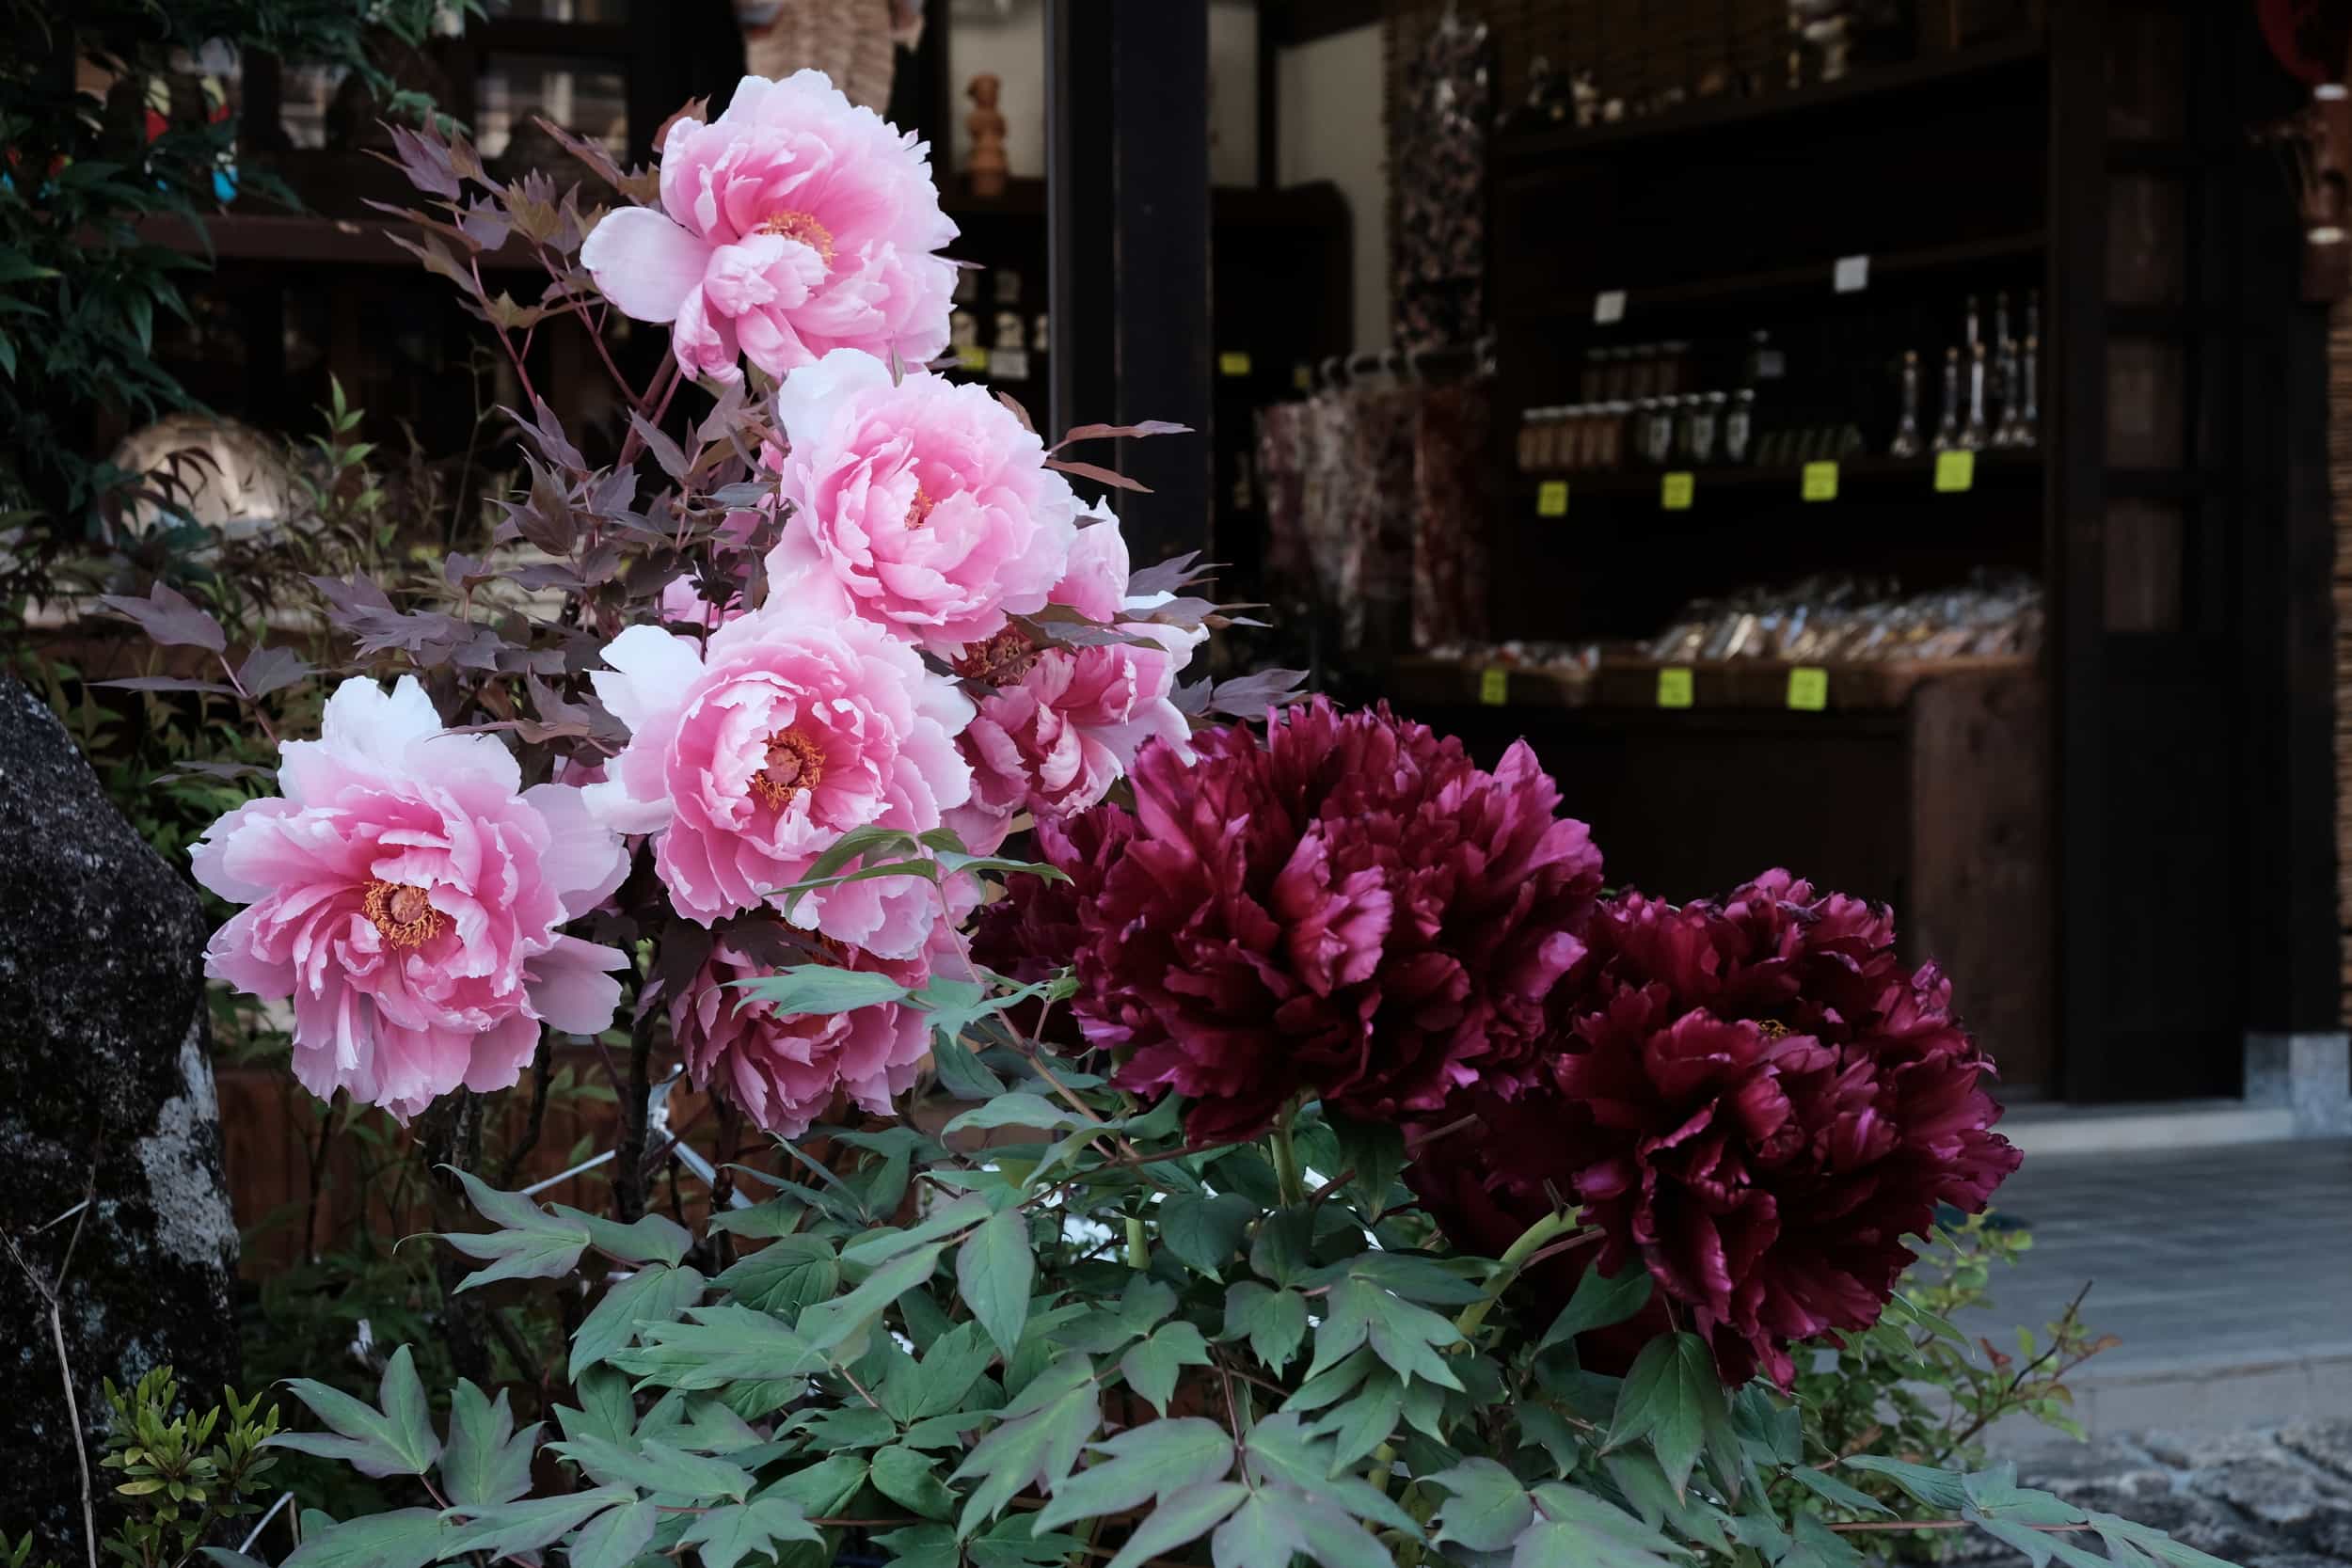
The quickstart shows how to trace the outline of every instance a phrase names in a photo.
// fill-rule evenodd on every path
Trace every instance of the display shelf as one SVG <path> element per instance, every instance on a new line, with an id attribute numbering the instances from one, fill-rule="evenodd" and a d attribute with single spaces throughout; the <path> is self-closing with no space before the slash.
<path id="1" fill-rule="evenodd" d="M 1645 311 L 1720 305 L 1749 306 L 1810 295 L 1832 296 L 1839 258 L 1829 258 L 1784 267 L 1609 291 L 1624 294 L 1623 314 L 1609 325 L 1594 322 L 1597 292 L 1568 293 L 1526 309 L 1521 317 L 1532 325 L 1576 323 L 1613 325 L 1638 320 Z M 1883 281 L 1956 270 L 1989 262 L 2028 260 L 2042 255 L 2047 238 L 2042 230 L 2017 233 L 1868 255 L 1868 286 L 1852 293 L 1863 300 Z"/>
<path id="2" fill-rule="evenodd" d="M 2039 65 L 2044 57 L 2044 40 L 2036 33 L 1893 65 L 1859 68 L 1840 81 L 1757 96 L 1706 99 L 1641 118 L 1591 127 L 1551 126 L 1506 133 L 1496 139 L 1496 157 L 1506 164 L 1556 159 L 1594 152 L 1611 153 L 1694 135 L 1730 130 L 1755 132 L 1787 121 L 1895 105 L 1907 115 L 1915 113 L 1915 95 L 1947 87 L 1978 87 L 1986 76 Z"/>
<path id="3" fill-rule="evenodd" d="M 1837 715 L 1897 714 L 1907 708 L 1920 686 L 1941 680 L 2013 680 L 2034 675 L 2038 661 L 2024 656 L 1820 662 L 1812 664 L 1756 657 L 1667 664 L 1638 657 L 1610 656 L 1593 672 L 1569 672 L 1540 666 L 1415 656 L 1393 663 L 1388 683 L 1396 701 L 1408 708 L 1475 706 L 1516 709 L 1573 709 L 1597 721 L 1658 721 L 1712 725 L 1727 714 L 1742 715 L 1730 728 L 1754 729 L 1758 716 L 1798 727 Z"/>
<path id="4" fill-rule="evenodd" d="M 1542 470 L 1518 474 L 1512 483 L 1521 511 L 1538 510 L 1546 483 L 1566 483 L 1570 503 L 1588 499 L 1645 499 L 1659 504 L 1666 474 L 1686 471 L 1692 478 L 1692 507 L 1705 496 L 1728 491 L 1770 499 L 1776 490 L 1791 500 L 1803 499 L 1804 463 L 1766 466 L 1673 467 L 1598 470 Z M 2040 480 L 2043 466 L 2042 450 L 1983 451 L 1976 452 L 1970 487 L 1956 492 L 1935 489 L 1938 453 L 1910 459 L 1866 455 L 1836 460 L 1838 496 L 1859 491 L 1879 499 L 1913 491 L 1939 501 L 1951 501 L 1985 489 L 2010 491 Z"/>

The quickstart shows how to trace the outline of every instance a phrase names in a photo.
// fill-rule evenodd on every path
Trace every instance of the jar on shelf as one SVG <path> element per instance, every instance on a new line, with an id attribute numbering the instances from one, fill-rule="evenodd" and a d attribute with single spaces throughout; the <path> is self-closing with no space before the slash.
<path id="1" fill-rule="evenodd" d="M 1597 466 L 1604 469 L 1620 468 L 1625 463 L 1631 405 L 1622 401 L 1612 401 L 1601 405 L 1601 417 L 1598 422 L 1601 430 L 1600 455 Z"/>

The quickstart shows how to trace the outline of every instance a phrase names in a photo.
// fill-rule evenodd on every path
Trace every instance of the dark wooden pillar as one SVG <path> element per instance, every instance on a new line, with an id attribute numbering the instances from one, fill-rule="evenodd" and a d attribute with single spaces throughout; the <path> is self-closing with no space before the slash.
<path id="1" fill-rule="evenodd" d="M 1208 155 L 1208 24 L 1206 0 L 1161 0 L 1152 5 L 1106 5 L 1098 0 L 1047 0 L 1051 436 L 1081 422 L 1170 420 L 1194 427 L 1199 436 L 1133 442 L 1082 455 L 1114 466 L 1152 490 L 1116 498 L 1134 556 L 1138 564 L 1207 545 L 1211 515 L 1210 191 Z"/>

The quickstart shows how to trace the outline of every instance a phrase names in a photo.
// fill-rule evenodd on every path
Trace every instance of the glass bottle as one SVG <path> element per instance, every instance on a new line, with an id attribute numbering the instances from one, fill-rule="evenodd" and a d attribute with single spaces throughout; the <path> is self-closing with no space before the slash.
<path id="1" fill-rule="evenodd" d="M 1629 405 L 1620 400 L 1602 404 L 1600 456 L 1599 467 L 1615 470 L 1623 465 Z"/>
<path id="2" fill-rule="evenodd" d="M 1957 449 L 1961 431 L 1959 348 L 1947 347 L 1943 372 L 1941 416 L 1931 444 L 1934 451 L 1940 451 Z"/>
<path id="3" fill-rule="evenodd" d="M 2017 356 L 2017 345 L 2010 330 L 2009 292 L 2005 290 L 1996 293 L 1990 393 L 1994 404 L 1993 446 L 2001 446 L 2000 432 L 2010 421 L 2013 406 L 2014 372 Z"/>
<path id="4" fill-rule="evenodd" d="M 1919 378 L 1918 356 L 1915 350 L 1905 350 L 1903 356 L 1900 375 L 1900 410 L 1898 426 L 1888 447 L 1888 456 L 1905 458 L 1916 456 L 1923 448 L 1918 415 Z"/>
<path id="5" fill-rule="evenodd" d="M 1958 445 L 1961 450 L 1977 451 L 1986 447 L 1988 436 L 1985 409 L 1987 359 L 1985 343 L 1979 341 L 1972 346 L 1969 372 L 1969 399 L 1967 420 L 1960 434 Z"/>
<path id="6" fill-rule="evenodd" d="M 2021 399 L 2022 408 L 2015 445 L 2029 448 L 2038 443 L 2038 391 L 2037 383 L 2038 336 L 2030 331 L 2024 341 L 2021 366 Z M 2029 305 L 2029 321 L 2036 310 Z"/>
<path id="7" fill-rule="evenodd" d="M 1756 394 L 1753 388 L 1743 388 L 1734 395 L 1724 421 L 1724 454 L 1726 463 L 1740 464 L 1746 463 L 1751 449 Z"/>
<path id="8" fill-rule="evenodd" d="M 1678 399 L 1654 396 L 1647 401 L 1649 411 L 1646 450 L 1650 462 L 1664 466 L 1673 454 Z"/>

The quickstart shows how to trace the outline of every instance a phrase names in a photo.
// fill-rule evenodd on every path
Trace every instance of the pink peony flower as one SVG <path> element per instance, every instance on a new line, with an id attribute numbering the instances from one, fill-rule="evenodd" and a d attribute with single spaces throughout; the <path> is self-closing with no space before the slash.
<path id="1" fill-rule="evenodd" d="M 1178 677 L 1207 633 L 1204 626 L 1179 627 L 1126 619 L 1128 611 L 1149 610 L 1152 601 L 1127 598 L 1128 555 L 1115 518 L 1105 513 L 1079 531 L 1069 553 L 1069 568 L 1050 597 L 1136 641 L 1081 647 L 1041 647 L 1016 626 L 967 650 L 954 663 L 960 675 L 995 685 L 961 740 L 974 770 L 974 808 L 1008 817 L 1024 809 L 1051 816 L 1094 805 L 1130 767 L 1144 741 L 1163 738 L 1189 763 L 1189 722 L 1170 699 Z"/>
<path id="2" fill-rule="evenodd" d="M 923 832 L 968 798 L 971 778 L 952 737 L 971 717 L 971 705 L 946 679 L 927 673 L 914 650 L 877 626 L 850 617 L 789 615 L 773 607 L 722 626 L 707 642 L 644 626 L 628 628 L 603 650 L 610 670 L 591 676 L 599 697 L 632 731 L 630 742 L 610 766 L 610 780 L 586 791 L 592 810 L 620 832 L 657 834 L 656 867 L 677 911 L 706 925 L 753 907 L 805 877 L 811 863 L 846 832 L 871 823 Z M 796 907 L 795 921 L 884 958 L 905 959 L 920 952 L 937 915 L 937 892 L 920 879 L 879 877 L 814 893 Z"/>
<path id="3" fill-rule="evenodd" d="M 929 1017 L 917 1008 L 889 1002 L 836 1014 L 778 1014 L 772 1003 L 753 998 L 728 983 L 774 972 L 722 941 L 695 976 L 669 1004 L 669 1016 L 675 1039 L 697 1087 L 716 1086 L 765 1131 L 787 1138 L 799 1138 L 845 1092 L 856 1104 L 878 1115 L 891 1114 L 891 1096 L 911 1086 L 929 1050 Z M 882 973 L 911 989 L 921 985 L 954 940 L 945 927 L 935 927 L 928 948 L 910 960 L 885 960 L 857 948 L 834 947 L 834 957 L 843 968 Z"/>
<path id="4" fill-rule="evenodd" d="M 688 372 L 724 382 L 739 377 L 739 352 L 777 377 L 844 346 L 915 363 L 936 356 L 946 346 L 954 265 L 936 254 L 958 231 L 941 211 L 923 143 L 847 100 L 822 72 L 804 70 L 783 81 L 743 77 L 724 113 L 709 123 L 682 119 L 673 123 L 660 153 L 660 207 L 625 207 L 608 214 L 588 236 L 580 256 L 599 289 L 626 314 L 640 320 L 674 323 L 674 349 Z"/>
<path id="5" fill-rule="evenodd" d="M 791 444 L 783 461 L 781 490 L 796 509 L 768 563 L 771 602 L 786 602 L 827 580 L 847 594 L 858 612 L 946 657 L 1004 629 L 1008 614 L 1038 611 L 1064 574 L 1075 532 L 1076 499 L 1060 474 L 1045 467 L 1042 442 L 983 388 L 914 372 L 894 383 L 890 369 L 867 356 L 842 350 L 790 378 L 777 395 L 777 417 Z"/>
<path id="6" fill-rule="evenodd" d="M 373 679 L 347 679 L 326 703 L 320 739 L 283 745 L 279 798 L 250 800 L 214 824 L 191 851 L 197 879 L 222 897 L 247 905 L 216 932 L 207 948 L 207 973 L 263 999 L 294 999 L 294 1068 L 300 1082 L 323 1099 L 341 1088 L 405 1118 L 461 1084 L 479 1092 L 511 1086 L 535 1051 L 542 1025 L 589 1035 L 608 1027 L 619 1000 L 620 952 L 556 933 L 555 927 L 598 905 L 623 879 L 628 861 L 618 839 L 590 816 L 578 788 L 551 783 L 522 791 L 516 760 L 495 736 L 448 733 L 414 678 L 403 676 L 389 697 Z"/>

